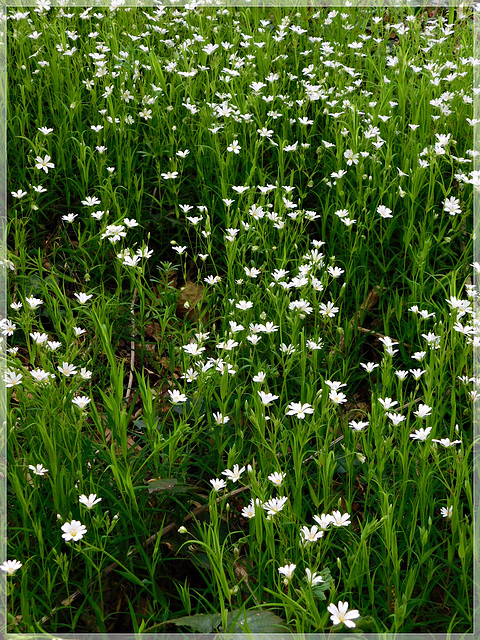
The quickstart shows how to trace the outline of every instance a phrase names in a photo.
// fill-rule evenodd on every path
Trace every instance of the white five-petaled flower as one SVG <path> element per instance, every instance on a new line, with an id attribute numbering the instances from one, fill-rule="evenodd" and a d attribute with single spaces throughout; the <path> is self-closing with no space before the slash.
<path id="1" fill-rule="evenodd" d="M 338 527 L 343 526 L 347 526 L 351 523 L 350 518 L 350 514 L 346 513 L 341 515 L 340 511 L 337 510 L 332 512 L 331 518 L 331 522 L 333 525 Z"/>
<path id="2" fill-rule="evenodd" d="M 212 484 L 214 491 L 218 491 L 227 486 L 225 480 L 221 479 L 211 479 L 210 482 Z"/>
<path id="3" fill-rule="evenodd" d="M 91 402 L 90 398 L 86 396 L 77 396 L 72 399 L 72 403 L 82 410 Z"/>
<path id="4" fill-rule="evenodd" d="M 200 355 L 204 350 L 205 352 L 205 347 L 201 347 L 196 343 L 189 343 L 191 344 L 183 345 L 182 347 L 185 351 L 191 355 L 195 356 Z"/>
<path id="5" fill-rule="evenodd" d="M 44 159 L 43 159 L 39 156 L 36 157 L 36 168 L 40 170 L 44 170 L 47 174 L 49 168 L 54 168 L 55 166 L 53 163 L 49 162 L 52 158 L 48 155 L 45 155 Z"/>
<path id="6" fill-rule="evenodd" d="M 329 525 L 333 522 L 333 518 L 334 517 L 329 514 L 323 514 L 322 512 L 321 516 L 315 515 L 314 514 L 313 518 L 323 530 L 327 529 Z"/>
<path id="7" fill-rule="evenodd" d="M 346 600 L 345 602 L 339 601 L 337 606 L 332 603 L 327 607 L 328 611 L 332 614 L 330 617 L 334 625 L 337 625 L 343 622 L 347 627 L 352 628 L 356 626 L 353 620 L 361 616 L 358 610 L 354 610 L 348 611 L 348 603 Z"/>
<path id="8" fill-rule="evenodd" d="M 272 393 L 265 393 L 259 390 L 258 393 L 262 402 L 265 406 L 268 406 L 272 401 L 277 400 L 279 396 L 271 394 Z"/>
<path id="9" fill-rule="evenodd" d="M 181 393 L 178 389 L 174 389 L 173 391 L 168 389 L 168 393 L 170 397 L 170 401 L 174 404 L 186 402 L 187 401 L 187 397 L 186 395 Z"/>
<path id="10" fill-rule="evenodd" d="M 282 473 L 276 472 L 269 475 L 268 478 L 271 482 L 277 486 L 281 486 L 286 475 L 286 473 Z"/>
<path id="11" fill-rule="evenodd" d="M 233 470 L 228 470 L 228 469 L 222 472 L 222 475 L 224 475 L 234 482 L 238 481 L 245 470 L 245 466 L 240 469 L 238 464 L 235 464 Z"/>
<path id="12" fill-rule="evenodd" d="M 240 147 L 238 140 L 234 140 L 227 148 L 227 152 L 234 152 L 235 154 L 239 154 L 241 149 L 241 145 Z"/>
<path id="13" fill-rule="evenodd" d="M 305 545 L 316 541 L 324 536 L 324 531 L 319 529 L 317 525 L 313 525 L 310 529 L 306 526 L 302 527 L 300 532 L 303 539 Z"/>
<path id="14" fill-rule="evenodd" d="M 440 511 L 441 511 L 442 517 L 447 518 L 451 518 L 453 514 L 453 505 L 452 505 L 447 508 L 442 507 Z"/>
<path id="15" fill-rule="evenodd" d="M 5 572 L 9 575 L 13 575 L 16 571 L 22 567 L 22 563 L 21 563 L 17 560 L 6 560 L 0 565 L 0 569 Z"/>
<path id="16" fill-rule="evenodd" d="M 425 404 L 420 404 L 418 410 L 413 413 L 419 418 L 422 418 L 431 415 L 432 408 Z"/>
<path id="17" fill-rule="evenodd" d="M 255 515 L 255 507 L 254 503 L 252 499 L 248 506 L 247 506 L 242 509 L 242 516 L 250 519 L 254 517 Z"/>
<path id="18" fill-rule="evenodd" d="M 81 540 L 87 531 L 86 527 L 77 520 L 73 520 L 69 523 L 65 523 L 61 528 L 63 532 L 62 537 L 67 541 L 72 540 L 74 541 Z"/>
<path id="19" fill-rule="evenodd" d="M 20 384 L 23 377 L 23 375 L 12 370 L 7 369 L 4 374 L 3 382 L 7 388 L 16 386 Z"/>
<path id="20" fill-rule="evenodd" d="M 368 421 L 350 421 L 348 425 L 349 427 L 358 432 L 365 428 L 369 424 Z"/>
<path id="21" fill-rule="evenodd" d="M 289 564 L 291 565 L 286 565 L 278 569 L 279 573 L 285 576 L 285 580 L 288 582 L 292 578 L 294 570 L 295 570 L 296 566 L 295 564 Z"/>
<path id="22" fill-rule="evenodd" d="M 268 515 L 275 515 L 279 513 L 283 508 L 289 497 L 282 497 L 280 498 L 273 498 L 263 504 L 262 507 L 266 510 Z"/>
<path id="23" fill-rule="evenodd" d="M 410 434 L 410 438 L 419 440 L 424 441 L 428 438 L 429 435 L 432 430 L 432 427 L 429 427 L 425 429 L 422 428 L 418 430 L 415 431 L 414 434 Z"/>
<path id="24" fill-rule="evenodd" d="M 394 406 L 398 404 L 398 402 L 397 401 L 393 401 L 391 398 L 387 397 L 384 399 L 378 398 L 378 402 L 387 410 L 394 407 Z"/>
<path id="25" fill-rule="evenodd" d="M 251 301 L 247 301 L 241 300 L 235 305 L 237 309 L 244 310 L 245 310 L 249 309 L 253 307 L 253 303 Z"/>
<path id="26" fill-rule="evenodd" d="M 318 574 L 316 572 L 312 573 L 310 569 L 306 567 L 306 579 L 307 583 L 311 586 L 314 586 L 323 582 L 324 582 L 324 579 Z"/>
<path id="27" fill-rule="evenodd" d="M 80 304 L 83 304 L 93 297 L 93 294 L 87 294 L 83 292 L 79 292 L 81 293 L 74 293 L 74 295 L 77 299 Z"/>
<path id="28" fill-rule="evenodd" d="M 347 402 L 347 398 L 345 394 L 344 393 L 332 390 L 329 394 L 329 396 L 330 400 L 336 404 L 339 404 Z"/>
<path id="29" fill-rule="evenodd" d="M 296 415 L 296 417 L 300 419 L 304 419 L 307 413 L 312 415 L 314 411 L 312 406 L 306 402 L 303 406 L 301 402 L 297 403 L 293 402 L 288 405 L 288 410 L 285 415 Z"/>
<path id="30" fill-rule="evenodd" d="M 377 211 L 381 217 L 386 218 L 393 218 L 392 214 L 391 216 L 392 210 L 387 207 L 383 205 L 380 205 L 377 209 Z"/>
<path id="31" fill-rule="evenodd" d="M 449 438 L 445 438 L 441 439 L 432 439 L 432 442 L 440 443 L 441 444 L 445 447 L 447 448 L 452 446 L 456 444 L 461 444 L 461 440 L 454 440 L 452 443 Z"/>
<path id="32" fill-rule="evenodd" d="M 30 465 L 29 464 L 29 469 L 31 469 L 35 475 L 38 475 L 42 476 L 49 471 L 47 470 L 49 469 L 44 468 L 42 464 L 37 464 L 36 466 Z"/>
<path id="33" fill-rule="evenodd" d="M 58 366 L 57 369 L 66 376 L 68 377 L 68 376 L 76 374 L 77 372 L 75 365 L 67 363 L 68 362 L 64 362 L 63 361 L 62 366 Z"/>
<path id="34" fill-rule="evenodd" d="M 87 499 L 87 496 L 83 494 L 79 497 L 79 502 L 84 505 L 89 509 L 91 509 L 95 504 L 99 503 L 102 499 L 103 498 L 97 498 L 97 494 L 90 494 Z"/>
<path id="35" fill-rule="evenodd" d="M 38 344 L 42 344 L 46 342 L 48 339 L 48 335 L 44 333 L 40 334 L 39 332 L 32 332 L 34 333 L 30 333 L 30 336 L 34 342 Z"/>
<path id="36" fill-rule="evenodd" d="M 43 300 L 32 297 L 31 298 L 27 298 L 25 299 L 30 309 L 34 310 L 39 306 L 43 304 Z"/>
<path id="37" fill-rule="evenodd" d="M 230 419 L 228 416 L 224 416 L 219 412 L 213 413 L 213 415 L 216 424 L 220 426 L 220 425 L 228 423 Z"/>
<path id="38" fill-rule="evenodd" d="M 52 374 L 50 374 L 42 369 L 36 369 L 30 371 L 31 376 L 36 380 L 36 381 L 41 382 L 49 380 L 51 376 L 56 377 Z"/>

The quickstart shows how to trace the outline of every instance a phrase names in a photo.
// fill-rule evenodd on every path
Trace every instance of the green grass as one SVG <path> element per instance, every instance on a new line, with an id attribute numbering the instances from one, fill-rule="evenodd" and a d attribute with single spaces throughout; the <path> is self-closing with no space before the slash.
<path id="1" fill-rule="evenodd" d="M 8 387 L 8 559 L 22 563 L 8 579 L 8 631 L 14 633 L 209 631 L 213 629 L 308 633 L 348 629 L 333 614 L 339 601 L 347 602 L 356 629 L 366 632 L 464 633 L 473 631 L 472 415 L 476 392 L 471 345 L 477 340 L 471 265 L 473 228 L 472 15 L 453 10 L 278 7 L 97 9 L 8 10 L 8 319 L 1 327 L 8 344 L 4 380 Z M 102 501 L 85 506 L 91 493 Z M 75 520 L 73 539 L 63 539 Z"/>

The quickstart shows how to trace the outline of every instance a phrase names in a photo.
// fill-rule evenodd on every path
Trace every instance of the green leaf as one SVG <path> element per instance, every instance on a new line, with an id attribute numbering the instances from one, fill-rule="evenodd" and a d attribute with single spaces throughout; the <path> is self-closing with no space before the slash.
<path id="1" fill-rule="evenodd" d="M 248 610 L 238 617 L 234 629 L 229 628 L 234 622 L 241 610 L 237 610 L 228 614 L 227 619 L 228 629 L 222 631 L 242 632 L 247 631 L 253 633 L 268 633 L 284 632 L 286 628 L 284 621 L 278 616 L 272 612 L 267 610 Z"/>
<path id="2" fill-rule="evenodd" d="M 178 480 L 174 478 L 165 478 L 163 479 L 158 479 L 148 483 L 148 484 L 144 486 L 148 489 L 149 493 L 154 493 L 152 492 L 170 490 L 177 484 Z"/>
<path id="3" fill-rule="evenodd" d="M 240 609 L 231 612 L 227 614 L 227 630 L 220 629 L 220 631 L 262 633 L 267 633 L 284 632 L 286 628 L 284 621 L 278 616 L 272 612 L 267 610 L 254 610 L 244 611 Z M 209 633 L 221 625 L 221 614 L 198 614 L 196 615 L 183 617 L 170 621 L 179 626 L 186 626 L 195 631 Z M 233 629 L 230 626 L 235 625 Z"/>
<path id="4" fill-rule="evenodd" d="M 191 616 L 186 616 L 170 621 L 179 626 L 188 626 L 191 630 L 206 633 L 210 633 L 221 621 L 221 614 L 198 614 Z"/>

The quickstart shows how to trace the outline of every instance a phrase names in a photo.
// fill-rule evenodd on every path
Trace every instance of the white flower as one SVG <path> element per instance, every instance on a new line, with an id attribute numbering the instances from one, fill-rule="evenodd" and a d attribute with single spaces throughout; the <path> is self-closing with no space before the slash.
<path id="1" fill-rule="evenodd" d="M 453 505 L 452 505 L 447 508 L 442 507 L 440 511 L 441 511 L 442 517 L 447 518 L 451 518 L 453 514 Z"/>
<path id="2" fill-rule="evenodd" d="M 72 403 L 76 405 L 79 408 L 83 410 L 91 401 L 90 397 L 84 396 L 77 396 L 73 398 Z"/>
<path id="3" fill-rule="evenodd" d="M 360 367 L 361 365 L 365 370 L 365 371 L 370 373 L 371 372 L 376 368 L 380 366 L 378 363 L 369 362 L 367 363 L 360 363 Z"/>
<path id="4" fill-rule="evenodd" d="M 225 480 L 221 479 L 211 479 L 210 482 L 212 484 L 214 491 L 218 491 L 227 486 Z"/>
<path id="5" fill-rule="evenodd" d="M 241 147 L 239 144 L 240 143 L 236 140 L 234 140 L 227 148 L 227 152 L 233 152 L 238 155 L 240 153 Z"/>
<path id="6" fill-rule="evenodd" d="M 358 432 L 365 428 L 369 424 L 368 421 L 363 422 L 361 421 L 350 421 L 348 425 L 351 428 Z"/>
<path id="7" fill-rule="evenodd" d="M 30 333 L 30 336 L 34 342 L 38 344 L 42 344 L 46 342 L 48 339 L 48 335 L 44 333 L 42 335 L 38 332 L 32 332 L 34 333 Z"/>
<path id="8" fill-rule="evenodd" d="M 332 614 L 330 617 L 334 625 L 337 625 L 343 622 L 347 627 L 352 628 L 356 626 L 352 620 L 361 616 L 358 610 L 354 610 L 348 611 L 348 602 L 339 601 L 337 606 L 332 603 L 327 607 L 328 611 Z"/>
<path id="9" fill-rule="evenodd" d="M 16 324 L 12 322 L 9 319 L 5 318 L 0 322 L 0 327 L 2 330 L 2 335 L 6 336 L 5 335 L 9 336 L 13 335 L 14 332 L 16 328 Z"/>
<path id="10" fill-rule="evenodd" d="M 93 294 L 86 294 L 83 292 L 79 293 L 74 293 L 74 295 L 77 299 L 80 304 L 83 304 L 93 297 Z"/>
<path id="11" fill-rule="evenodd" d="M 176 389 L 172 391 L 168 389 L 168 393 L 170 396 L 170 400 L 173 404 L 182 403 L 187 401 L 187 396 L 181 393 L 179 390 Z"/>
<path id="12" fill-rule="evenodd" d="M 329 395 L 330 400 L 336 404 L 339 404 L 347 402 L 347 398 L 346 395 L 341 392 L 339 392 L 332 390 Z"/>
<path id="13" fill-rule="evenodd" d="M 22 564 L 17 560 L 6 560 L 0 565 L 0 569 L 5 572 L 9 575 L 13 575 L 17 570 L 21 568 Z"/>
<path id="14" fill-rule="evenodd" d="M 54 168 L 55 166 L 53 163 L 49 162 L 51 158 L 50 156 L 46 155 L 45 156 L 43 160 L 39 155 L 36 159 L 35 159 L 37 163 L 36 166 L 37 169 L 41 170 L 43 169 L 47 174 L 49 168 Z"/>
<path id="15" fill-rule="evenodd" d="M 386 218 L 391 218 L 394 216 L 390 215 L 392 213 L 391 209 L 388 208 L 383 205 L 380 205 L 377 209 L 377 211 L 380 215 L 381 217 Z"/>
<path id="16" fill-rule="evenodd" d="M 219 412 L 215 413 L 212 413 L 216 424 L 220 426 L 220 425 L 228 423 L 230 419 L 228 416 L 224 416 Z"/>
<path id="17" fill-rule="evenodd" d="M 258 391 L 258 393 L 262 402 L 265 406 L 268 406 L 272 401 L 277 400 L 279 396 L 271 394 L 272 393 L 265 393 L 261 391 Z"/>
<path id="18" fill-rule="evenodd" d="M 276 472 L 274 473 L 269 475 L 268 478 L 271 482 L 277 486 L 281 486 L 286 475 L 286 473 L 280 473 Z"/>
<path id="19" fill-rule="evenodd" d="M 312 573 L 310 569 L 306 567 L 306 579 L 307 583 L 311 586 L 315 586 L 317 584 L 324 582 L 324 579 L 319 575 L 316 572 Z"/>
<path id="20" fill-rule="evenodd" d="M 448 437 L 443 439 L 432 439 L 432 442 L 440 443 L 441 444 L 446 448 L 450 447 L 456 444 L 461 444 L 461 440 L 456 440 L 452 442 L 451 442 Z"/>
<path id="21" fill-rule="evenodd" d="M 285 575 L 286 579 L 286 580 L 290 580 L 297 565 L 293 564 L 289 564 L 291 565 L 286 565 L 282 567 L 279 567 L 278 571 L 283 575 Z"/>
<path id="22" fill-rule="evenodd" d="M 23 197 L 28 193 L 20 189 L 16 192 L 11 191 L 11 195 L 16 198 L 21 198 Z"/>
<path id="23" fill-rule="evenodd" d="M 288 410 L 285 415 L 296 415 L 300 419 L 304 419 L 306 414 L 312 414 L 314 411 L 311 405 L 307 403 L 305 404 L 297 403 L 293 402 L 288 405 Z"/>
<path id="24" fill-rule="evenodd" d="M 199 355 L 204 351 L 205 351 L 205 347 L 201 347 L 196 343 L 189 343 L 191 344 L 183 345 L 182 348 L 189 354 L 194 356 Z"/>
<path id="25" fill-rule="evenodd" d="M 87 508 L 91 509 L 95 504 L 99 503 L 102 499 L 103 498 L 97 498 L 96 494 L 90 494 L 88 498 L 84 495 L 83 494 L 79 497 L 79 501 L 82 505 L 83 503 Z"/>
<path id="26" fill-rule="evenodd" d="M 67 541 L 72 540 L 76 541 L 81 539 L 85 535 L 87 531 L 86 526 L 75 520 L 73 520 L 69 523 L 65 523 L 61 528 L 63 532 L 62 537 Z"/>
<path id="27" fill-rule="evenodd" d="M 251 301 L 247 301 L 241 300 L 235 305 L 237 309 L 244 310 L 245 310 L 249 309 L 253 307 L 253 303 Z"/>
<path id="28" fill-rule="evenodd" d="M 432 408 L 425 404 L 420 404 L 419 407 L 418 411 L 414 412 L 414 416 L 415 414 L 418 418 L 422 418 L 431 415 Z"/>
<path id="29" fill-rule="evenodd" d="M 66 376 L 68 377 L 68 376 L 76 374 L 77 372 L 75 365 L 71 364 L 66 363 L 68 362 L 64 362 L 63 361 L 62 366 L 58 366 L 57 369 Z"/>
<path id="30" fill-rule="evenodd" d="M 333 520 L 333 516 L 332 516 L 328 514 L 322 514 L 321 516 L 315 515 L 313 518 L 323 530 L 327 529 L 330 524 L 331 524 Z"/>
<path id="31" fill-rule="evenodd" d="M 262 507 L 266 510 L 268 515 L 275 515 L 279 513 L 283 508 L 285 504 L 289 497 L 282 497 L 277 499 L 273 498 L 262 505 Z"/>
<path id="32" fill-rule="evenodd" d="M 20 384 L 23 377 L 22 373 L 17 373 L 14 371 L 7 369 L 4 375 L 3 381 L 6 387 L 13 387 Z"/>
<path id="33" fill-rule="evenodd" d="M 32 310 L 36 309 L 37 307 L 43 304 L 43 300 L 35 298 L 31 297 L 33 298 L 27 298 L 25 299 L 29 306 Z"/>
<path id="34" fill-rule="evenodd" d="M 342 514 L 338 510 L 332 512 L 331 521 L 333 525 L 338 527 L 343 526 L 347 526 L 351 523 L 350 520 L 350 514 L 346 513 Z"/>
<path id="35" fill-rule="evenodd" d="M 324 531 L 318 529 L 317 525 L 313 525 L 310 530 L 306 525 L 302 527 L 300 532 L 303 539 L 305 545 L 316 541 L 324 536 Z"/>
<path id="36" fill-rule="evenodd" d="M 393 407 L 399 403 L 396 401 L 394 401 L 390 398 L 388 397 L 384 399 L 378 398 L 378 402 L 387 410 Z"/>
<path id="37" fill-rule="evenodd" d="M 425 441 L 432 430 L 432 427 L 429 427 L 425 429 L 422 428 L 418 430 L 415 431 L 414 434 L 410 434 L 409 438 Z"/>
<path id="38" fill-rule="evenodd" d="M 30 373 L 34 379 L 40 382 L 51 379 L 50 378 L 50 374 L 42 369 L 38 369 L 30 371 Z M 52 377 L 54 377 L 53 375 L 52 373 Z"/>
<path id="39" fill-rule="evenodd" d="M 187 248 L 187 246 L 172 246 L 172 249 L 176 251 L 179 255 L 182 255 L 185 251 Z"/>
<path id="40" fill-rule="evenodd" d="M 243 517 L 249 518 L 253 518 L 255 515 L 255 506 L 253 500 L 251 500 L 250 504 L 242 509 L 242 513 Z"/>
<path id="41" fill-rule="evenodd" d="M 222 472 L 222 475 L 224 475 L 234 482 L 238 481 L 245 470 L 245 466 L 240 469 L 238 464 L 235 464 L 233 470 L 234 471 L 228 470 L 228 469 Z"/>
<path id="42" fill-rule="evenodd" d="M 255 382 L 259 382 L 262 383 L 265 381 L 266 377 L 266 373 L 262 371 L 260 371 L 251 379 Z M 254 336 L 249 336 L 252 337 Z"/>
<path id="43" fill-rule="evenodd" d="M 40 464 L 35 465 L 37 466 L 29 465 L 29 469 L 31 469 L 32 470 L 34 474 L 42 476 L 49 471 Z"/>

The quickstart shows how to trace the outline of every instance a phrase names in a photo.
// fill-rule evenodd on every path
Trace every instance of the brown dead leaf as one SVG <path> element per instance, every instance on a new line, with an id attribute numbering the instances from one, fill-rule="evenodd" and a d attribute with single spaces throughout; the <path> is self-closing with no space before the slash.
<path id="1" fill-rule="evenodd" d="M 202 310 L 200 303 L 203 297 L 204 287 L 200 284 L 196 284 L 188 280 L 180 289 L 180 295 L 177 301 L 176 314 L 180 319 L 196 320 L 200 317 Z"/>

